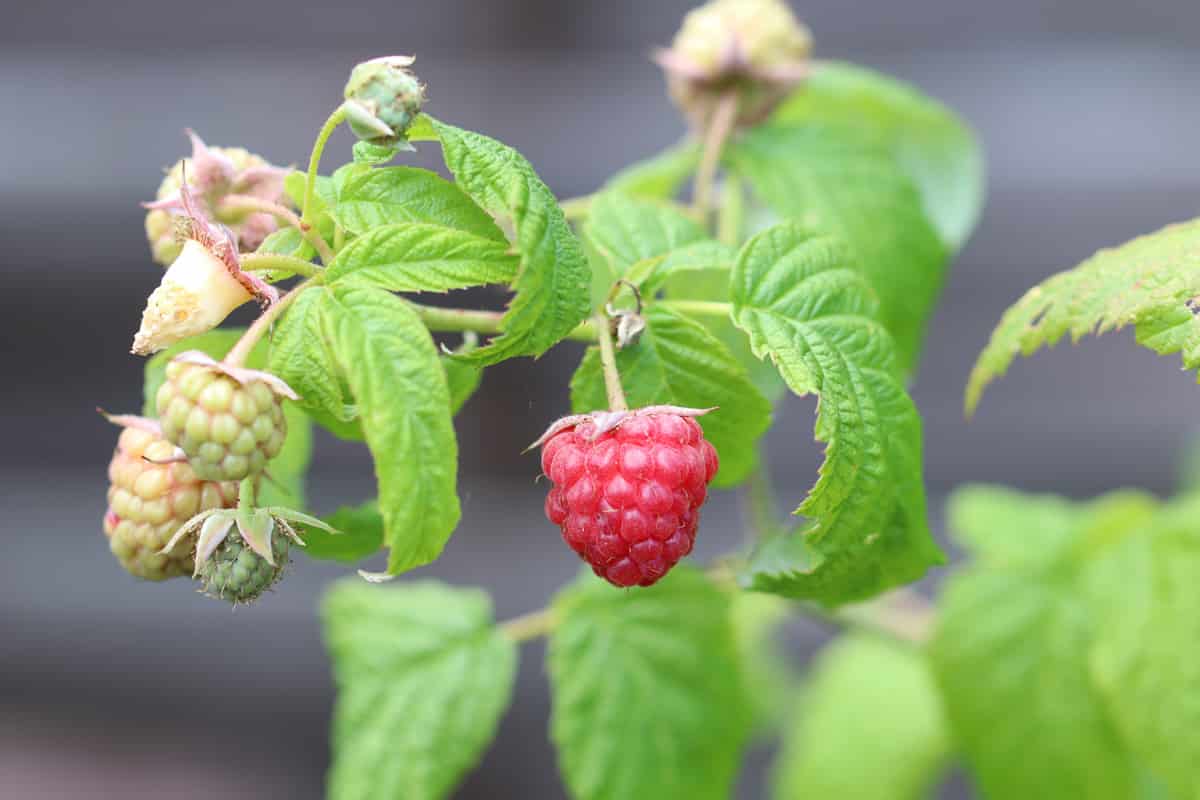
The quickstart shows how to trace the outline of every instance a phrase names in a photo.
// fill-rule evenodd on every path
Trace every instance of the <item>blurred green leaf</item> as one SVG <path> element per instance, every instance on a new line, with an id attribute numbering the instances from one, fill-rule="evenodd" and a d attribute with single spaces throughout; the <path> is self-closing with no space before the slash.
<path id="1" fill-rule="evenodd" d="M 372 586 L 355 579 L 337 583 L 327 594 L 322 606 L 326 638 L 338 691 L 332 730 L 333 761 L 327 785 L 330 800 L 376 800 L 380 798 L 434 800 L 448 796 L 468 769 L 476 763 L 495 734 L 499 719 L 510 702 L 517 661 L 516 646 L 493 625 L 490 603 L 483 591 L 455 589 L 427 581 L 392 588 Z"/>
<path id="2" fill-rule="evenodd" d="M 785 735 L 783 747 L 774 768 L 773 795 L 778 800 L 807 800 L 811 798 L 834 798 L 838 800 L 920 800 L 929 796 L 949 759 L 952 744 L 937 688 L 922 652 L 909 646 L 861 634 L 849 634 L 834 641 L 822 652 L 813 665 L 802 704 Z"/>
<path id="3" fill-rule="evenodd" d="M 560 769 L 573 797 L 583 800 L 643 800 L 647 798 L 688 798 L 692 800 L 716 800 L 729 797 L 747 730 L 747 716 L 729 617 L 729 598 L 702 574 L 682 564 L 656 585 L 630 592 L 619 591 L 587 574 L 556 597 L 553 607 L 561 620 L 551 637 L 547 656 L 553 697 L 551 735 L 558 751 Z"/>

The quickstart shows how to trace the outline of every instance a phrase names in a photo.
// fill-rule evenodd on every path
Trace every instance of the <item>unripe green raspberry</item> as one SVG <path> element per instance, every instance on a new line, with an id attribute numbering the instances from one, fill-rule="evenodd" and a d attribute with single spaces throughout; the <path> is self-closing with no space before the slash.
<path id="1" fill-rule="evenodd" d="M 287 429 L 280 396 L 296 397 L 286 385 L 271 374 L 221 365 L 198 353 L 186 353 L 171 360 L 166 369 L 166 379 L 156 395 L 156 408 L 166 439 L 183 450 L 197 475 L 206 480 L 235 481 L 262 472 L 268 461 L 278 454 L 284 444 Z"/>
<path id="2" fill-rule="evenodd" d="M 237 530 L 232 530 L 199 567 L 196 576 L 201 582 L 205 594 L 234 604 L 251 602 L 260 596 L 280 579 L 288 563 L 289 537 L 278 532 L 272 536 L 271 549 L 274 565 L 251 549 Z"/>
<path id="3" fill-rule="evenodd" d="M 154 423 L 148 420 L 137 420 L 134 426 L 126 427 L 121 434 L 109 468 L 108 508 L 102 525 L 113 553 L 124 568 L 137 577 L 155 581 L 192 574 L 195 536 L 184 539 L 164 553 L 160 552 L 180 526 L 202 510 L 234 507 L 237 500 L 237 484 L 201 481 L 186 461 L 175 460 L 176 449 L 153 429 Z"/>
<path id="4" fill-rule="evenodd" d="M 414 74 L 407 69 L 415 61 L 411 56 L 387 56 L 360 63 L 353 70 L 343 92 L 347 102 L 347 122 L 356 136 L 365 141 L 374 141 L 402 138 L 420 112 L 424 99 L 424 89 Z M 393 133 L 389 138 L 372 120 L 384 123 Z"/>

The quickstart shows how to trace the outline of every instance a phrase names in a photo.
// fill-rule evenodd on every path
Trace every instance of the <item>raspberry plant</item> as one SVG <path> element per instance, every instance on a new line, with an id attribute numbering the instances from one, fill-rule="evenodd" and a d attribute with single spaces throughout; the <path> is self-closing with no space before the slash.
<path id="1" fill-rule="evenodd" d="M 133 350 L 147 356 L 144 417 L 122 417 L 104 526 L 119 564 L 143 579 L 192 576 L 211 597 L 247 604 L 285 577 L 289 557 L 358 562 L 386 550 L 385 568 L 331 587 L 321 607 L 337 690 L 328 791 L 333 799 L 446 797 L 487 748 L 510 701 L 520 643 L 545 636 L 553 706 L 549 727 L 566 791 L 583 800 L 728 797 L 747 743 L 781 737 L 772 783 L 775 797 L 920 798 L 959 763 L 987 798 L 1200 798 L 1200 673 L 1181 647 L 1200 634 L 1195 486 L 1166 501 L 1129 489 L 1084 502 L 971 485 L 951 497 L 947 522 L 969 559 L 935 604 L 907 587 L 945 560 L 927 525 L 920 417 L 907 391 L 947 266 L 970 235 L 982 206 L 982 165 L 973 135 L 953 114 L 915 89 L 861 67 L 811 59 L 812 37 L 780 0 L 714 0 L 689 14 L 672 44 L 654 55 L 691 130 L 679 144 L 620 171 L 594 193 L 559 203 L 521 153 L 428 114 L 413 59 L 394 55 L 356 65 L 302 172 L 285 170 L 239 148 L 211 147 L 191 133 L 192 155 L 170 169 L 145 220 L 153 258 L 168 268 L 147 304 Z M 486 592 L 422 580 L 375 586 L 436 560 L 459 521 L 454 416 L 492 364 L 585 343 L 561 420 L 549 420 L 529 477 L 546 476 L 546 545 L 591 566 L 540 610 L 497 624 Z M 1200 224 L 1191 221 L 1105 252 L 1033 289 L 1005 315 L 969 379 L 967 410 L 1015 358 L 1062 339 L 1133 325 L 1140 343 L 1199 367 Z M 824 465 L 789 521 L 778 518 L 763 446 L 774 410 L 789 394 L 818 397 L 815 438 L 824 445 Z M 317 518 L 303 509 L 313 425 L 366 445 L 376 463 L 377 501 Z M 846 627 L 803 673 L 777 649 L 779 627 L 800 612 Z M 747 533 L 705 528 L 709 491 L 739 490 L 751 512 Z M 429 304 L 424 295 L 490 284 L 511 290 L 505 312 Z M 322 173 L 326 141 L 344 123 L 358 137 L 350 163 Z M 445 175 L 391 163 L 415 148 L 441 148 Z M 688 557 L 698 536 L 728 544 L 729 554 L 705 566 Z M 218 327 L 233 309 L 256 300 L 262 312 L 246 330 Z"/>

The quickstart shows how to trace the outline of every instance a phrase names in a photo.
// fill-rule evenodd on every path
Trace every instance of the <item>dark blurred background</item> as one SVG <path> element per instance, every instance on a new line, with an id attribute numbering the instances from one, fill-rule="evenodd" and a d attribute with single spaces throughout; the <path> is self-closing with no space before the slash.
<path id="1" fill-rule="evenodd" d="M 279 163 L 301 163 L 354 62 L 380 54 L 415 52 L 435 115 L 502 139 L 524 151 L 559 197 L 588 192 L 613 170 L 676 140 L 684 132 L 645 53 L 670 38 L 689 2 L 515 0 L 367 1 L 311 6 L 281 2 L 207 2 L 5 3 L 0 45 L 0 327 L 8 373 L 0 393 L 0 530 L 0 793 L 11 798 L 320 797 L 327 758 L 326 730 L 332 695 L 314 612 L 320 587 L 347 570 L 300 560 L 274 596 L 235 612 L 192 593 L 185 582 L 141 586 L 116 568 L 100 531 L 106 464 L 116 436 L 90 409 L 136 410 L 142 364 L 126 352 L 146 295 L 160 278 L 143 239 L 138 201 L 152 197 L 164 167 L 186 152 L 182 128 L 192 126 L 212 144 L 245 146 Z M 982 224 L 951 273 L 914 392 L 925 418 L 928 485 L 935 510 L 948 490 L 963 481 L 992 481 L 1080 496 L 1125 484 L 1169 492 L 1178 451 L 1196 418 L 1198 391 L 1176 361 L 1137 350 L 1129 333 L 1050 352 L 1019 366 L 990 392 L 970 425 L 960 413 L 965 376 L 1001 311 L 1028 286 L 1096 250 L 1200 212 L 1200 160 L 1197 156 L 1200 4 L 1190 0 L 1131 3 L 1090 0 L 856 2 L 812 0 L 793 6 L 815 31 L 819 57 L 851 59 L 912 81 L 965 115 L 986 141 L 991 186 Z M 465 518 L 442 560 L 417 574 L 489 588 L 501 618 L 536 608 L 577 568 L 542 515 L 535 459 L 517 452 L 568 406 L 565 385 L 580 351 L 569 344 L 542 358 L 498 365 L 459 418 Z M 487 759 L 458 793 L 463 797 L 563 797 L 544 732 L 548 707 L 539 645 L 525 647 L 516 700 Z M 368 460 L 356 448 L 321 437 L 311 477 L 313 506 L 323 512 L 373 494 Z M 793 399 L 783 406 L 771 456 L 791 503 L 813 480 L 819 450 L 811 443 L 812 403 Z M 736 497 L 717 495 L 707 516 L 701 554 L 722 552 L 739 540 Z M 739 784 L 739 797 L 760 797 L 768 750 L 759 748 Z M 791 633 L 800 655 L 817 646 L 826 632 L 802 622 Z M 349 138 L 340 132 L 326 156 L 330 165 L 349 159 Z M 944 796 L 969 796 L 953 784 Z"/>

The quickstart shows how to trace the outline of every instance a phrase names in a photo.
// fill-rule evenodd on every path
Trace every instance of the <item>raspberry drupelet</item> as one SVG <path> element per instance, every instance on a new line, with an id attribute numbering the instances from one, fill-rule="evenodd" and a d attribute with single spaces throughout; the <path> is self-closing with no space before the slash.
<path id="1" fill-rule="evenodd" d="M 663 577 L 680 559 L 692 551 L 701 508 L 707 497 L 707 486 L 719 467 L 716 450 L 705 438 L 695 417 L 700 411 L 670 407 L 651 407 L 628 412 L 607 412 L 561 419 L 543 436 L 542 469 L 554 484 L 545 501 L 545 512 L 549 520 L 560 527 L 565 542 L 603 578 L 618 587 L 649 586 Z"/>

